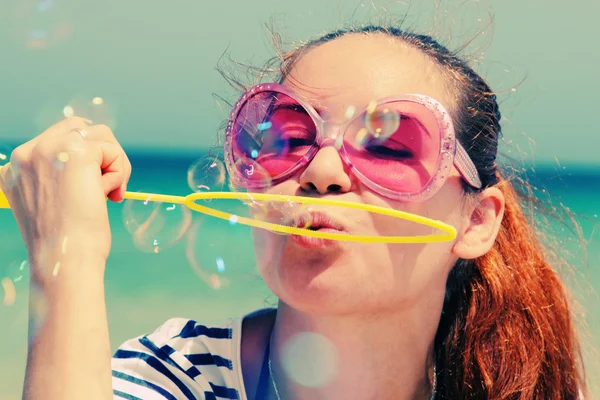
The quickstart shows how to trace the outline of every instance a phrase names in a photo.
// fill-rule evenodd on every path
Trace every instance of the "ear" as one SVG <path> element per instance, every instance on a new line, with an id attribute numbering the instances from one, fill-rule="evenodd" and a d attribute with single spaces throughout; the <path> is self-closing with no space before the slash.
<path id="1" fill-rule="evenodd" d="M 496 187 L 492 187 L 484 190 L 479 194 L 477 204 L 468 205 L 465 214 L 461 231 L 453 247 L 453 252 L 455 256 L 464 259 L 473 259 L 481 256 L 488 252 L 492 247 L 496 239 L 504 214 L 505 200 L 501 191 Z"/>

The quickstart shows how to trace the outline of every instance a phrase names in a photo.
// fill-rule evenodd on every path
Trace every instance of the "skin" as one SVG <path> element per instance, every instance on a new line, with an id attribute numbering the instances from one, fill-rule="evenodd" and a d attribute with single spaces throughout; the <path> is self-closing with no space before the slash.
<path id="1" fill-rule="evenodd" d="M 11 161 L 0 169 L 0 186 L 7 196 L 27 249 L 31 275 L 30 281 L 29 346 L 23 398 L 29 400 L 36 399 L 112 399 L 110 360 L 111 356 L 104 296 L 104 273 L 111 242 L 111 237 L 105 196 L 114 201 L 122 201 L 131 170 L 129 160 L 109 128 L 80 118 L 69 118 L 51 127 L 30 141 L 18 147 L 11 155 Z M 88 133 L 85 139 L 73 129 L 85 129 Z M 58 156 L 66 161 L 57 169 Z"/>
<path id="2" fill-rule="evenodd" d="M 471 259 L 486 253 L 492 247 L 503 215 L 504 199 L 497 188 L 485 189 L 475 202 L 464 202 L 458 175 L 455 170 L 436 196 L 426 202 L 406 204 L 388 201 L 367 190 L 346 170 L 334 148 L 326 147 L 298 175 L 272 189 L 278 193 L 331 197 L 406 210 L 455 225 L 459 235 L 453 243 L 417 245 L 367 245 L 340 243 L 330 249 L 305 249 L 287 244 L 284 236 L 254 234 L 257 244 L 265 244 L 275 257 L 258 259 L 265 282 L 281 300 L 277 313 L 251 317 L 243 321 L 242 367 L 247 395 L 253 400 L 267 341 L 271 342 L 274 376 L 283 399 L 408 399 L 427 398 L 431 389 L 429 377 L 433 340 L 439 319 L 447 276 L 457 258 Z M 13 151 L 11 162 L 0 168 L 0 187 L 6 194 L 27 249 L 31 269 L 29 347 L 23 398 L 29 400 L 112 399 L 109 337 L 104 296 L 104 272 L 112 241 L 105 198 L 121 202 L 132 170 L 126 155 L 108 127 L 77 118 L 67 118 Z M 326 112 L 325 119 L 340 120 L 347 106 L 364 107 L 371 100 L 394 94 L 413 92 L 431 95 L 451 110 L 455 106 L 448 84 L 432 63 L 416 51 L 382 35 L 358 36 L 353 34 L 310 50 L 296 65 L 288 84 Z M 309 331 L 326 337 L 334 350 L 337 373 L 329 384 L 314 390 L 297 385 L 284 374 L 280 357 L 285 344 L 294 334 Z M 343 210 L 324 210 L 343 219 L 351 230 L 372 234 L 416 232 L 401 221 L 380 220 L 368 214 Z M 307 349 L 304 353 L 319 366 L 323 354 Z M 87 129 L 85 140 L 73 129 Z M 331 185 L 338 185 L 340 189 L 331 193 Z"/>
<path id="3" fill-rule="evenodd" d="M 447 277 L 458 258 L 470 259 L 485 254 L 493 244 L 503 215 L 504 199 L 498 188 L 484 190 L 477 202 L 466 201 L 461 185 L 461 177 L 455 169 L 435 196 L 424 202 L 405 203 L 384 198 L 366 188 L 346 167 L 334 147 L 328 146 L 321 149 L 309 165 L 290 179 L 271 188 L 268 192 L 290 195 L 317 196 L 392 208 L 443 221 L 457 228 L 458 236 L 454 242 L 419 244 L 366 244 L 347 242 L 336 242 L 324 248 L 308 249 L 297 245 L 286 236 L 260 231 L 254 233 L 259 267 L 266 284 L 280 299 L 271 339 L 272 358 L 278 387 L 283 398 L 340 399 L 348 398 L 377 399 L 404 399 L 427 398 L 430 392 L 430 371 L 434 338 L 442 308 Z M 438 99 L 448 111 L 457 107 L 450 86 L 435 64 L 416 49 L 381 34 L 368 35 L 349 35 L 312 49 L 297 62 L 285 83 L 316 107 L 327 122 L 343 123 L 345 110 L 352 105 L 358 110 L 366 108 L 371 100 L 399 94 L 420 93 Z M 309 389 L 294 383 L 284 372 L 280 356 L 286 342 L 299 333 L 307 331 L 324 335 L 336 350 L 337 373 L 330 383 L 317 389 Z M 365 235 L 418 235 L 432 232 L 419 225 L 366 212 L 340 208 L 312 207 L 344 223 L 351 233 Z M 246 375 L 248 392 L 254 394 L 256 374 Z M 259 332 L 265 344 L 270 332 Z M 316 352 L 309 356 L 318 361 L 320 355 Z"/>

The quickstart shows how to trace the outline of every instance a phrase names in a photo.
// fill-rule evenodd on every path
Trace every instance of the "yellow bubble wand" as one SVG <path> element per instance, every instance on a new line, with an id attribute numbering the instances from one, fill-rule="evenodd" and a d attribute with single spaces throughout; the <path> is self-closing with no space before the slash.
<path id="1" fill-rule="evenodd" d="M 195 193 L 185 196 L 180 196 L 150 193 L 132 192 L 125 192 L 125 199 L 133 200 L 159 202 L 185 205 L 190 209 L 207 215 L 253 227 L 286 234 L 298 235 L 331 240 L 371 243 L 420 243 L 443 242 L 454 240 L 456 236 L 455 228 L 441 221 L 397 210 L 366 204 L 329 199 L 260 193 L 226 192 L 213 192 Z M 197 203 L 198 200 L 210 200 L 213 199 L 226 199 L 258 201 L 272 201 L 285 203 L 290 202 L 303 204 L 322 205 L 351 208 L 402 219 L 428 226 L 439 230 L 445 233 L 438 234 L 415 236 L 395 236 L 355 235 L 347 233 L 340 233 L 324 232 L 297 227 L 278 224 L 236 215 L 203 205 Z M 11 208 L 8 199 L 0 190 L 0 208 Z"/>

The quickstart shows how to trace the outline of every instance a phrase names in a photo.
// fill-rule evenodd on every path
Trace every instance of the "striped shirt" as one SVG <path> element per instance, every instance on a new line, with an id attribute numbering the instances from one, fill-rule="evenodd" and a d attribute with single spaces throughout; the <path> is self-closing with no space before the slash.
<path id="1" fill-rule="evenodd" d="M 178 318 L 170 319 L 151 334 L 129 340 L 119 347 L 112 359 L 112 377 L 114 398 L 132 400 L 163 400 L 194 399 L 203 400 L 232 399 L 247 400 L 241 368 L 241 342 L 242 318 L 234 318 L 222 325 L 215 327 L 208 327 L 187 319 Z M 580 390 L 579 399 L 584 400 L 583 394 Z M 252 314 L 270 311 L 265 309 Z"/>
<path id="2" fill-rule="evenodd" d="M 241 328 L 243 318 L 235 318 L 220 326 L 208 327 L 189 319 L 175 318 L 169 320 L 152 333 L 129 340 L 119 347 L 112 359 L 112 375 L 114 398 L 131 400 L 144 399 L 166 399 L 170 400 L 181 399 L 247 399 L 244 386 L 241 368 Z"/>

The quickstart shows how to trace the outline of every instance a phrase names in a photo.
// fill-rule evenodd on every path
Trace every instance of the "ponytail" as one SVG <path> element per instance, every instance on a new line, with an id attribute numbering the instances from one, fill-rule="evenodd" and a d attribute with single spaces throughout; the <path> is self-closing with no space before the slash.
<path id="1" fill-rule="evenodd" d="M 486 255 L 474 260 L 460 260 L 451 273 L 447 285 L 447 293 L 435 344 L 438 379 L 438 398 L 457 399 L 485 398 L 491 399 L 577 399 L 584 386 L 580 363 L 580 351 L 568 300 L 567 292 L 558 275 L 549 264 L 543 247 L 525 216 L 520 204 L 520 199 L 512 184 L 496 172 L 499 187 L 505 197 L 505 215 L 494 246 Z"/>

